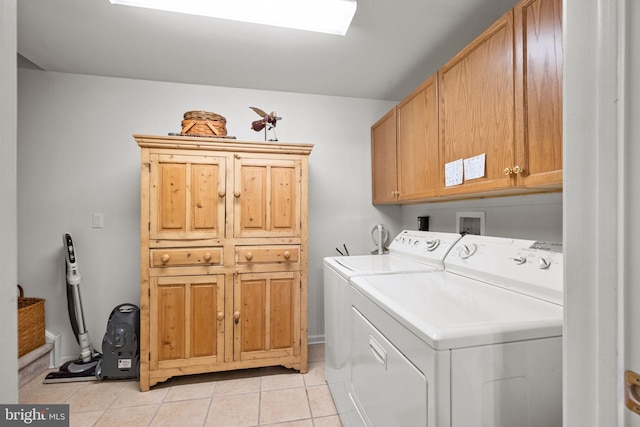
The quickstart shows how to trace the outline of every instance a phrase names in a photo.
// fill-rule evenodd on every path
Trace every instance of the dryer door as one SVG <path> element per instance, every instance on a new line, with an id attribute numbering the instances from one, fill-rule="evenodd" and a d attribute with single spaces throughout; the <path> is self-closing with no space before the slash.
<path id="1" fill-rule="evenodd" d="M 427 378 L 354 307 L 351 312 L 352 328 L 352 391 L 354 400 L 367 426 L 402 427 L 427 425 Z"/>

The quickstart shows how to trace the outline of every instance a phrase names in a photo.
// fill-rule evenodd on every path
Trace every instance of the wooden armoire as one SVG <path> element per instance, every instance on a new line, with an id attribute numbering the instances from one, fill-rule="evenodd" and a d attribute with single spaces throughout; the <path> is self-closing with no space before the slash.
<path id="1" fill-rule="evenodd" d="M 307 285 L 308 157 L 314 145 L 196 137 L 133 135 L 141 149 L 141 180 L 140 389 L 144 391 L 173 376 L 246 368 L 280 365 L 307 372 Z"/>

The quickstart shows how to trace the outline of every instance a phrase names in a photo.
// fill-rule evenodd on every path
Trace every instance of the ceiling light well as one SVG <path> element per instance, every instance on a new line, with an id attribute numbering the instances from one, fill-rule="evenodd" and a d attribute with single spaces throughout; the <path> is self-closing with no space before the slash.
<path id="1" fill-rule="evenodd" d="M 355 0 L 279 0 L 270 2 L 262 0 L 109 0 L 112 4 L 141 7 L 179 13 L 197 15 L 244 22 L 275 26 L 345 36 L 357 9 L 357 4 Z"/>

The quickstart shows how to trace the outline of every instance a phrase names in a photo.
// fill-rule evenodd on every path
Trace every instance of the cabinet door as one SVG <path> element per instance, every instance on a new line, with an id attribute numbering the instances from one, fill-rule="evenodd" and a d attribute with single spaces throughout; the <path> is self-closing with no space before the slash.
<path id="1" fill-rule="evenodd" d="M 373 204 L 381 204 L 396 203 L 398 191 L 397 180 L 396 145 L 396 109 L 394 108 L 373 125 L 371 129 L 372 163 L 372 196 Z"/>
<path id="2" fill-rule="evenodd" d="M 436 75 L 430 78 L 411 95 L 397 106 L 397 150 L 398 172 L 398 201 L 407 201 L 432 197 L 436 196 L 440 182 L 439 175 L 440 166 L 438 154 L 438 127 L 437 106 Z"/>
<path id="3" fill-rule="evenodd" d="M 225 211 L 225 158 L 202 155 L 184 155 L 150 154 L 150 239 L 208 239 L 224 237 Z"/>
<path id="4" fill-rule="evenodd" d="M 518 132 L 516 136 L 517 146 L 517 163 L 523 170 L 518 177 L 518 184 L 526 187 L 562 185 L 562 0 L 523 0 L 516 5 L 514 20 L 516 47 L 516 112 Z"/>
<path id="5" fill-rule="evenodd" d="M 446 187 L 443 176 L 441 193 L 445 195 L 460 194 L 505 188 L 515 185 L 515 178 L 504 175 L 504 168 L 514 168 L 514 57 L 513 12 L 509 11 L 444 66 L 438 73 L 438 87 L 440 102 L 439 114 L 441 154 L 441 167 L 443 171 L 445 163 L 486 154 L 485 177 L 465 181 L 460 185 Z"/>
<path id="6" fill-rule="evenodd" d="M 236 155 L 235 165 L 234 204 L 234 237 L 300 237 L 301 223 L 301 164 L 299 160 L 295 160 L 272 158 L 253 158 Z"/>
<path id="7" fill-rule="evenodd" d="M 254 273 L 238 274 L 235 279 L 234 288 L 234 360 L 250 360 L 263 358 L 276 357 L 296 356 L 300 354 L 300 274 L 296 272 L 281 272 L 279 273 Z"/>
<path id="8" fill-rule="evenodd" d="M 150 307 L 150 337 L 151 369 L 160 369 L 182 367 L 197 364 L 223 363 L 224 355 L 224 275 L 208 275 L 206 276 L 172 276 L 151 278 Z"/>

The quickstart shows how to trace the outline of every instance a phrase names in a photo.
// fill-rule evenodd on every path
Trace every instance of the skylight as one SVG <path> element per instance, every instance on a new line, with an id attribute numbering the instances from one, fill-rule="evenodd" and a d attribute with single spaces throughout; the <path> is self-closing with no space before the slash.
<path id="1" fill-rule="evenodd" d="M 198 15 L 245 22 L 261 24 L 344 36 L 349 28 L 357 7 L 356 0 L 275 0 L 271 1 L 259 0 L 109 0 L 113 4 L 142 7 L 180 13 Z"/>

